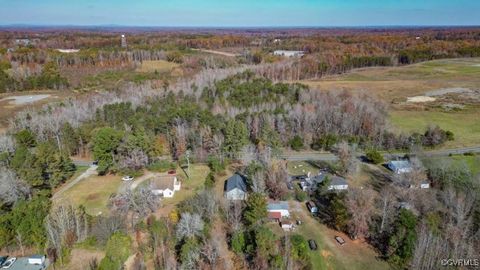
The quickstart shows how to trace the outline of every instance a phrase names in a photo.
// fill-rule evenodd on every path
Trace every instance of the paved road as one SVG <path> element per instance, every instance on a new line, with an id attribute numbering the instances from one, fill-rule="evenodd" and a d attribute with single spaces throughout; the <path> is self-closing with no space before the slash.
<path id="1" fill-rule="evenodd" d="M 96 168 L 97 170 L 97 166 L 93 165 L 91 165 L 88 169 L 76 178 L 63 186 L 56 192 L 53 194 L 52 199 L 58 198 L 60 195 L 75 185 L 82 180 L 89 177 L 93 175 L 96 175 L 97 173 Z"/>
<path id="2" fill-rule="evenodd" d="M 88 160 L 72 160 L 72 161 L 75 165 L 76 166 L 91 166 L 93 163 L 93 159 L 92 161 Z"/>
<path id="3" fill-rule="evenodd" d="M 335 155 L 331 153 L 319 152 L 291 152 L 282 154 L 280 157 L 286 160 L 291 161 L 305 161 L 309 160 L 316 161 L 334 161 L 338 159 Z M 430 156 L 447 156 L 451 154 L 462 154 L 471 152 L 472 153 L 480 153 L 480 146 L 474 146 L 472 147 L 468 147 L 452 149 L 436 150 L 428 151 L 424 152 L 425 155 Z M 407 153 L 387 153 L 383 156 L 388 159 L 397 156 L 403 156 Z"/>

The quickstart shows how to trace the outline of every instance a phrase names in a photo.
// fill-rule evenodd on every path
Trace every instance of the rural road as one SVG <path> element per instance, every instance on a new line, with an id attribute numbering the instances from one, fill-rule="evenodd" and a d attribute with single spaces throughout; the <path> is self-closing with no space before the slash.
<path id="1" fill-rule="evenodd" d="M 237 54 L 226 52 L 213 50 L 203 49 L 193 49 L 191 50 L 198 51 L 214 54 L 230 57 L 235 57 L 240 55 L 241 54 Z"/>
<path id="2" fill-rule="evenodd" d="M 91 165 L 87 170 L 73 180 L 69 182 L 63 186 L 56 192 L 53 194 L 52 199 L 58 198 L 60 195 L 75 185 L 82 180 L 89 177 L 93 175 L 96 175 L 97 173 L 96 168 L 97 170 L 97 166 L 93 165 Z"/>

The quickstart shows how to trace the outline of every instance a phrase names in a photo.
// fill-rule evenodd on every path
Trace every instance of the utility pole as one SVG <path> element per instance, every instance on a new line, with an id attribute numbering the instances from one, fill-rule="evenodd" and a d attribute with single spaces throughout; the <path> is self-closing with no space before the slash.
<path id="1" fill-rule="evenodd" d="M 192 151 L 188 150 L 186 151 L 187 167 L 187 175 L 189 179 L 190 177 L 190 152 Z"/>

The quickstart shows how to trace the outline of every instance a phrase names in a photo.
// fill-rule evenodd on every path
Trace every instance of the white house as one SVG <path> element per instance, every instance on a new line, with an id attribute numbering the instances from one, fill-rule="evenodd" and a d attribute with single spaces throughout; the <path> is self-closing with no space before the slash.
<path id="1" fill-rule="evenodd" d="M 267 211 L 270 217 L 271 216 L 279 213 L 281 218 L 285 218 L 290 216 L 288 202 L 284 201 L 279 201 L 281 202 L 272 202 L 267 204 Z"/>
<path id="2" fill-rule="evenodd" d="M 166 198 L 171 198 L 174 196 L 175 192 L 180 190 L 181 188 L 181 182 L 177 180 L 177 177 L 172 175 L 167 175 L 169 176 L 163 176 L 157 177 L 150 182 L 150 187 L 152 191 L 152 193 L 158 196 L 162 196 Z"/>
<path id="3" fill-rule="evenodd" d="M 292 57 L 302 57 L 305 53 L 304 51 L 300 51 L 286 50 L 276 50 L 272 53 L 277 56 Z"/>
<path id="4" fill-rule="evenodd" d="M 224 188 L 224 194 L 226 199 L 229 200 L 246 200 L 247 198 L 247 188 L 246 181 L 245 177 L 237 173 L 226 180 Z"/>
<path id="5" fill-rule="evenodd" d="M 407 160 L 392 160 L 387 163 L 388 168 L 394 172 L 394 173 L 399 174 L 408 173 L 412 171 L 413 169 L 411 163 Z"/>

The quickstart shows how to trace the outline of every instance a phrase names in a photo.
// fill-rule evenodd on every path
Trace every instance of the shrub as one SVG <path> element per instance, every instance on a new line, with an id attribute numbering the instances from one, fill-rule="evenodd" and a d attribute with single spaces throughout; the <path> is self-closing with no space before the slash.
<path id="1" fill-rule="evenodd" d="M 160 160 L 154 162 L 147 167 L 150 171 L 161 172 L 165 172 L 176 168 L 176 164 L 172 162 L 165 160 Z"/>
<path id="2" fill-rule="evenodd" d="M 376 150 L 374 149 L 370 149 L 372 150 L 367 151 L 366 156 L 369 161 L 375 164 L 379 164 L 384 162 L 384 159 L 382 154 Z"/>
<path id="3" fill-rule="evenodd" d="M 205 187 L 208 188 L 213 188 L 215 184 L 215 177 L 213 173 L 214 172 L 210 172 L 207 176 L 205 182 Z"/>
<path id="4" fill-rule="evenodd" d="M 99 270 L 114 270 L 121 269 L 122 265 L 126 260 L 129 256 L 131 252 L 131 240 L 129 236 L 124 234 L 120 232 L 115 232 L 108 241 L 106 247 L 106 254 L 104 258 L 100 263 Z"/>
<path id="5" fill-rule="evenodd" d="M 209 156 L 208 161 L 208 165 L 213 173 L 218 173 L 224 171 L 226 167 L 225 161 L 221 160 L 217 157 L 213 156 Z"/>
<path id="6" fill-rule="evenodd" d="M 454 133 L 451 131 L 446 131 L 445 133 L 448 141 L 453 141 L 454 139 Z"/>
<path id="7" fill-rule="evenodd" d="M 234 232 L 234 233 L 231 238 L 231 247 L 234 252 L 239 254 L 244 252 L 246 244 L 245 241 L 245 236 L 243 232 Z"/>
<path id="8" fill-rule="evenodd" d="M 300 136 L 296 135 L 289 141 L 289 144 L 292 149 L 296 151 L 300 151 L 304 146 L 303 140 Z"/>
<path id="9" fill-rule="evenodd" d="M 295 188 L 295 199 L 300 202 L 305 202 L 303 201 L 307 200 L 307 196 L 306 192 L 302 191 L 299 187 Z"/>

